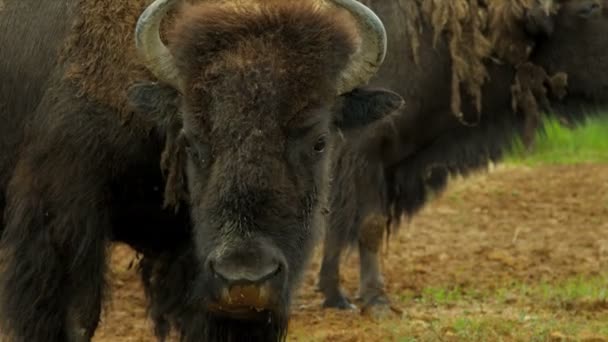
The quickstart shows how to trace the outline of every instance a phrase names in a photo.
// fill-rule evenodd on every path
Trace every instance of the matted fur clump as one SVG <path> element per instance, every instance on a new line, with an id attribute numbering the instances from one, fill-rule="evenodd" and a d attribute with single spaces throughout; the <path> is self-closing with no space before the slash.
<path id="1" fill-rule="evenodd" d="M 434 32 L 434 44 L 438 43 L 439 39 L 446 39 L 452 60 L 452 88 L 451 111 L 462 120 L 461 105 L 461 92 L 463 88 L 472 97 L 476 110 L 481 114 L 481 88 L 488 76 L 485 64 L 490 59 L 498 59 L 517 67 L 527 62 L 532 44 L 525 35 L 521 23 L 527 10 L 535 6 L 535 0 L 424 0 L 398 0 L 408 18 L 406 31 L 410 39 L 415 61 L 417 62 L 417 50 L 419 46 L 419 33 L 422 28 L 423 23 L 431 26 Z M 523 80 L 516 80 L 517 89 L 520 93 L 532 85 L 522 84 Z M 534 100 L 535 104 L 514 104 L 514 108 L 520 109 L 524 106 L 538 107 Z M 533 90 L 532 93 L 540 94 L 546 91 Z M 526 107 L 522 112 L 526 114 L 532 111 Z M 514 102 L 523 97 L 514 95 Z M 559 81 L 563 83 L 563 74 Z"/>

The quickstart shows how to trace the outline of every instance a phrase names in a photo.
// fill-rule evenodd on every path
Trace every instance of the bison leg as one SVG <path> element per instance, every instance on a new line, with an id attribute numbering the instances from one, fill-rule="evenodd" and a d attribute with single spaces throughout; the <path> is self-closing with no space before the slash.
<path id="1" fill-rule="evenodd" d="M 342 251 L 345 249 L 347 242 L 344 236 L 332 226 L 327 230 L 325 238 L 322 263 L 319 275 L 319 288 L 325 297 L 323 307 L 329 308 L 346 309 L 354 309 L 356 308 L 344 294 L 340 287 L 340 263 Z"/>
<path id="2" fill-rule="evenodd" d="M 390 304 L 384 288 L 384 283 L 380 268 L 379 255 L 381 245 L 384 234 L 386 223 L 386 218 L 382 215 L 369 215 L 364 221 L 361 230 L 359 241 L 360 267 L 360 273 L 359 298 L 362 302 L 363 308 L 375 306 L 387 307 Z"/>
<path id="3" fill-rule="evenodd" d="M 106 235 L 110 220 L 104 207 L 103 183 L 93 164 L 74 165 L 80 154 L 69 151 L 67 145 L 62 148 L 50 150 L 46 147 L 26 149 L 23 154 L 24 158 L 17 165 L 7 191 L 7 205 L 5 213 L 5 230 L 0 243 L 1 270 L 0 285 L 0 331 L 11 341 L 19 342 L 42 341 L 90 341 L 99 320 L 103 292 L 106 250 Z"/>
<path id="4" fill-rule="evenodd" d="M 201 335 L 204 328 L 200 318 L 202 310 L 191 310 L 189 298 L 193 290 L 193 286 L 198 268 L 194 247 L 187 241 L 176 248 L 172 248 L 162 252 L 144 253 L 143 257 L 139 264 L 140 274 L 148 302 L 148 312 L 154 324 L 155 334 L 160 341 L 165 341 L 172 331 L 176 332 L 181 336 L 181 340 L 186 341 L 193 339 L 191 336 Z"/>
<path id="5" fill-rule="evenodd" d="M 103 269 L 98 269 L 100 265 L 105 265 L 105 257 L 96 258 L 94 257 L 90 259 L 92 265 L 85 267 L 87 268 L 80 273 L 89 274 L 90 283 L 88 285 L 84 279 L 76 281 L 72 281 L 73 287 L 79 289 L 74 295 L 68 308 L 68 312 L 66 326 L 69 335 L 68 340 L 71 342 L 86 342 L 91 341 L 98 326 L 102 309 L 103 292 L 105 283 L 104 275 L 105 273 Z M 93 261 L 97 261 L 98 265 L 93 265 Z"/>

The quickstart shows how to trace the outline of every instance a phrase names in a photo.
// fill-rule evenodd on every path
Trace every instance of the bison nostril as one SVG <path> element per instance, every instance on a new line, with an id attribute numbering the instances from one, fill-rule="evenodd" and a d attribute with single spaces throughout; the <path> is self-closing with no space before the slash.
<path id="1" fill-rule="evenodd" d="M 246 282 L 253 283 L 260 283 L 275 277 L 281 273 L 282 268 L 280 263 L 274 260 L 262 263 L 258 262 L 245 261 L 237 262 L 238 261 L 227 259 L 229 260 L 214 260 L 210 261 L 210 269 L 214 276 L 218 276 L 230 283 Z"/>

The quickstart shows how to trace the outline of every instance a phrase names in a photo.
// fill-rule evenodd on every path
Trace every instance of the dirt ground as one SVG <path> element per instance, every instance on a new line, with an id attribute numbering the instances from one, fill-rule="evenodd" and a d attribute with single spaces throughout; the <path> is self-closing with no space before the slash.
<path id="1" fill-rule="evenodd" d="M 556 283 L 574 277 L 600 277 L 608 273 L 608 165 L 573 165 L 569 166 L 513 167 L 500 167 L 488 173 L 453 182 L 449 190 L 434 201 L 410 222 L 406 222 L 384 252 L 384 268 L 388 292 L 402 313 L 378 319 L 363 316 L 356 312 L 342 312 L 321 309 L 321 295 L 315 291 L 316 276 L 319 266 L 318 256 L 314 259 L 294 305 L 289 340 L 304 341 L 407 341 L 488 340 L 484 338 L 453 338 L 458 330 L 435 329 L 434 322 L 442 322 L 446 316 L 453 316 L 456 323 L 461 322 L 458 317 L 477 317 L 487 322 L 488 317 L 514 321 L 514 331 L 507 331 L 495 340 L 534 340 L 532 329 L 525 339 L 520 339 L 517 330 L 525 329 L 527 316 L 518 321 L 519 312 L 530 312 L 562 322 L 577 320 L 584 316 L 601 325 L 603 318 L 608 326 L 608 305 L 605 301 L 587 309 L 567 310 L 516 297 L 498 302 L 484 297 L 476 304 L 474 295 L 464 307 L 457 301 L 444 305 L 430 304 L 420 300 L 430 289 L 457 288 L 467 292 L 493 293 L 514 283 L 535 285 Z M 135 256 L 126 246 L 114 246 L 112 263 L 112 300 L 93 341 L 154 341 L 145 311 L 145 303 L 135 270 L 128 268 Z M 353 252 L 344 263 L 343 274 L 345 289 L 352 295 L 356 294 L 358 277 L 357 255 Z M 584 341 L 608 341 L 608 335 L 600 335 L 607 330 L 587 331 L 593 335 Z M 558 331 L 550 335 L 550 340 L 567 340 Z"/>

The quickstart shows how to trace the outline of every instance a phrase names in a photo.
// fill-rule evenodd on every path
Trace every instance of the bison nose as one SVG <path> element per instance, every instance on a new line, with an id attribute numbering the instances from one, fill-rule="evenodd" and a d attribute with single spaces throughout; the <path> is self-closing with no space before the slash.
<path id="1" fill-rule="evenodd" d="M 260 283 L 269 280 L 278 275 L 281 271 L 281 264 L 278 259 L 267 253 L 261 252 L 256 253 L 236 252 L 224 256 L 213 258 L 209 261 L 211 270 L 214 274 L 222 278 L 229 284 L 238 283 Z"/>

